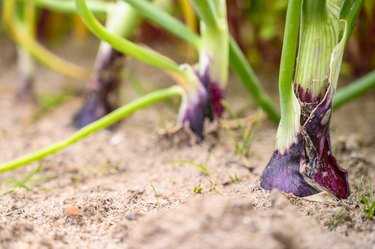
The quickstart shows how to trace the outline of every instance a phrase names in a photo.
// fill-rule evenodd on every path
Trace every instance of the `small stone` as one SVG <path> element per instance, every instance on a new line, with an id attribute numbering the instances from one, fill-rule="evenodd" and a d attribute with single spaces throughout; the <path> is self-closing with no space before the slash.
<path id="1" fill-rule="evenodd" d="M 68 206 L 64 207 L 64 214 L 68 216 L 73 216 L 75 217 L 82 216 L 82 212 L 81 211 L 78 207 L 70 205 L 71 206 Z"/>
<path id="2" fill-rule="evenodd" d="M 136 220 L 137 217 L 136 214 L 130 213 L 131 214 L 127 214 L 126 217 L 127 220 Z"/>

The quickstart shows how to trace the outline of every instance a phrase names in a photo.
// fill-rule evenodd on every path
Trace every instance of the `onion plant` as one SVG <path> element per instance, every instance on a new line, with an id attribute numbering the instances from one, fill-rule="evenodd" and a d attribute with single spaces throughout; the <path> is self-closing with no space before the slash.
<path id="1" fill-rule="evenodd" d="M 183 95 L 183 91 L 181 87 L 177 86 L 173 86 L 168 88 L 154 91 L 143 96 L 121 107 L 88 125 L 79 130 L 64 140 L 48 145 L 48 146 L 37 151 L 20 157 L 12 161 L 0 163 L 0 173 L 3 172 L 14 170 L 21 167 L 54 154 L 72 145 L 98 131 L 108 127 L 139 110 L 148 107 L 157 103 L 173 97 L 178 97 Z"/>
<path id="2" fill-rule="evenodd" d="M 74 122 L 76 127 L 81 128 L 107 114 L 111 112 L 118 107 L 118 92 L 121 81 L 121 72 L 124 65 L 125 59 L 123 55 L 111 47 L 111 45 L 103 41 L 100 45 L 96 58 L 91 83 L 82 108 L 75 118 Z M 119 1 L 117 3 L 110 6 L 108 6 L 107 21 L 106 26 L 109 32 L 122 36 L 127 37 L 131 36 L 140 21 L 140 19 L 135 10 L 125 2 Z"/>
<path id="3" fill-rule="evenodd" d="M 211 79 L 216 79 L 217 75 L 212 76 L 215 72 L 221 74 L 219 81 L 213 85 L 221 83 L 225 84 L 227 76 L 228 58 L 228 39 L 227 34 L 225 1 L 217 2 L 213 4 L 214 12 L 221 13 L 222 21 L 219 16 L 215 22 L 222 23 L 219 30 L 217 23 L 213 26 L 204 27 L 206 33 L 200 40 L 208 40 L 206 45 L 202 46 L 202 50 L 200 56 L 200 73 L 196 72 L 191 65 L 184 64 L 180 66 L 170 59 L 165 57 L 150 49 L 146 49 L 119 36 L 110 32 L 97 21 L 90 11 L 84 0 L 76 0 L 78 10 L 84 22 L 93 33 L 103 40 L 109 43 L 115 48 L 122 52 L 148 64 L 164 70 L 182 86 L 185 91 L 180 109 L 179 120 L 181 124 L 188 123 L 192 131 L 201 139 L 203 138 L 203 126 L 205 117 L 212 118 L 211 111 L 214 105 L 211 106 L 211 99 L 217 99 L 219 106 L 221 97 L 217 97 L 222 94 L 215 90 L 210 83 Z M 212 51 L 208 44 L 212 44 L 214 38 L 218 38 L 223 41 Z M 222 60 L 212 63 L 215 56 Z M 212 91 L 216 95 L 211 94 Z"/>
<path id="4" fill-rule="evenodd" d="M 192 0 L 193 3 L 201 18 L 200 24 L 201 38 L 201 43 L 199 51 L 199 72 L 198 73 L 200 81 L 204 88 L 204 93 L 200 93 L 200 100 L 183 111 L 182 123 L 188 122 L 191 128 L 198 136 L 203 137 L 204 119 L 207 118 L 212 121 L 214 117 L 221 118 L 223 112 L 223 108 L 221 102 L 224 96 L 225 85 L 227 84 L 229 60 L 229 42 L 226 4 L 224 0 L 216 1 L 204 1 Z M 208 9 L 211 13 L 205 14 Z"/>
<path id="5" fill-rule="evenodd" d="M 261 177 L 261 186 L 266 189 L 277 189 L 299 196 L 309 196 L 325 190 L 339 198 L 347 198 L 350 193 L 346 171 L 340 167 L 332 153 L 329 127 L 331 116 L 333 98 L 336 90 L 344 49 L 354 25 L 363 1 L 347 0 L 342 5 L 340 0 L 290 0 L 288 6 L 279 82 L 280 91 L 281 119 L 277 133 L 276 149 L 272 156 Z M 294 58 L 297 54 L 296 66 Z M 298 48 L 297 52 L 297 40 L 299 40 Z"/>
<path id="6" fill-rule="evenodd" d="M 279 83 L 282 116 L 277 135 L 277 149 L 263 173 L 260 184 L 267 189 L 275 188 L 301 196 L 313 194 L 325 189 L 344 199 L 349 193 L 345 171 L 338 167 L 330 148 L 329 123 L 333 97 L 336 87 L 343 51 L 352 30 L 363 0 L 345 0 L 344 5 L 340 6 L 340 0 L 303 0 L 289 0 Z M 211 111 L 214 106 L 210 99 L 214 94 L 210 87 L 216 84 L 223 92 L 227 79 L 227 53 L 229 53 L 229 64 L 259 105 L 274 122 L 279 121 L 278 113 L 235 41 L 227 33 L 224 14 L 224 1 L 192 1 L 201 21 L 202 36 L 196 34 L 168 13 L 145 0 L 122 0 L 133 7 L 138 13 L 194 46 L 200 53 L 198 69 L 186 64 L 180 65 L 150 49 L 142 47 L 110 31 L 98 22 L 90 11 L 98 13 L 108 13 L 107 3 L 93 1 L 75 0 L 77 7 L 72 0 L 62 2 L 53 0 L 32 0 L 37 6 L 69 12 L 79 12 L 88 28 L 104 42 L 108 43 L 117 51 L 163 70 L 175 80 L 178 85 L 165 89 L 161 89 L 145 95 L 117 109 L 86 126 L 67 138 L 42 149 L 9 162 L 0 163 L 0 172 L 13 170 L 53 154 L 141 109 L 172 97 L 179 96 L 183 99 L 180 109 L 180 121 L 184 122 L 186 115 L 200 115 L 203 119 L 210 116 L 205 112 L 194 112 L 198 109 Z M 336 106 L 339 106 L 375 86 L 375 74 L 371 73 L 353 84 L 338 92 Z M 17 41 L 33 41 L 16 29 L 12 28 Z M 215 36 L 223 50 L 219 55 L 219 48 L 209 47 L 210 43 L 205 44 L 204 39 L 216 41 Z M 9 20 L 13 0 L 7 0 L 5 19 Z M 295 63 L 299 31 L 300 41 L 296 68 Z M 202 130 L 197 125 L 195 132 L 202 137 Z M 107 52 L 98 54 L 97 63 Z M 302 25 L 298 24 L 302 11 Z M 36 56 L 35 50 L 30 49 L 32 55 Z M 107 44 L 105 51 L 112 51 Z M 311 47 L 316 48 L 313 53 Z"/>
<path id="7" fill-rule="evenodd" d="M 34 79 L 35 77 L 34 72 L 35 68 L 34 61 L 30 53 L 21 46 L 17 46 L 18 68 L 20 76 L 21 86 L 18 91 L 17 98 L 21 101 L 32 102 L 36 101 L 36 96 L 34 90 Z M 18 6 L 17 16 L 18 18 L 24 26 L 25 32 L 27 32 L 30 37 L 35 37 L 35 30 L 36 12 L 32 2 L 28 2 Z"/>
<path id="8" fill-rule="evenodd" d="M 240 80 L 254 100 L 264 111 L 268 116 L 270 120 L 276 123 L 279 121 L 279 114 L 270 96 L 266 93 L 244 54 L 243 53 L 234 39 L 230 35 L 229 40 L 229 61 L 230 67 Z M 162 10 L 155 8 L 145 0 L 124 0 L 135 8 L 145 18 L 162 27 L 173 34 L 194 46 L 199 51 L 204 51 L 201 49 L 202 43 L 201 38 L 172 16 Z M 192 1 L 197 12 L 201 20 L 209 25 L 212 20 L 220 22 L 218 16 L 213 7 L 215 3 L 221 1 L 213 1 Z M 223 82 L 221 86 L 226 85 Z"/>
<path id="9" fill-rule="evenodd" d="M 35 99 L 33 82 L 34 80 L 34 58 L 38 60 L 55 71 L 68 76 L 79 79 L 87 79 L 89 72 L 88 70 L 72 63 L 66 61 L 56 56 L 38 43 L 35 38 L 35 28 L 37 17 L 37 11 L 33 1 L 22 1 L 11 0 L 3 2 L 3 21 L 8 32 L 17 44 L 19 71 L 20 72 L 22 85 L 18 94 L 21 99 Z"/>

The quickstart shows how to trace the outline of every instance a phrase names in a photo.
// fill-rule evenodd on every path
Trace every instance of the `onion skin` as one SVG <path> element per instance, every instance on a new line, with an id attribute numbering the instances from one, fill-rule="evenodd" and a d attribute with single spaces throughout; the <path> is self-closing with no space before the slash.
<path id="1" fill-rule="evenodd" d="M 308 91 L 297 91 L 297 94 L 301 108 L 301 116 L 300 133 L 297 137 L 296 142 L 291 145 L 287 150 L 282 153 L 278 150 L 274 152 L 269 163 L 264 170 L 261 177 L 261 186 L 266 189 L 270 190 L 275 188 L 281 191 L 293 194 L 300 197 L 312 195 L 319 192 L 323 189 L 331 193 L 340 199 L 346 199 L 350 194 L 350 189 L 348 181 L 348 173 L 340 167 L 332 153 L 329 128 L 331 115 L 333 94 L 329 86 L 323 99 L 319 96 L 315 97 L 310 95 Z"/>
<path id="2" fill-rule="evenodd" d="M 311 108 L 302 108 L 302 116 L 308 116 L 307 120 L 301 125 L 303 138 L 305 144 L 306 160 L 307 165 L 304 173 L 322 187 L 341 199 L 347 198 L 350 194 L 350 190 L 348 182 L 348 173 L 340 167 L 332 153 L 330 137 L 330 123 L 332 107 L 333 94 L 330 87 L 329 87 L 323 100 L 310 111 Z M 311 99 L 316 103 L 317 101 L 311 95 Z"/>
<path id="3" fill-rule="evenodd" d="M 101 57 L 99 64 L 94 73 L 94 75 L 91 89 L 87 93 L 85 97 L 84 103 L 81 109 L 74 118 L 74 126 L 79 129 L 95 121 L 114 110 L 119 106 L 118 99 L 118 95 L 121 82 L 121 72 L 124 66 L 125 56 L 112 48 L 110 48 L 106 54 Z"/>
<path id="4" fill-rule="evenodd" d="M 277 189 L 283 192 L 291 193 L 297 196 L 302 197 L 311 195 L 315 194 L 319 192 L 319 190 L 310 185 L 304 178 L 303 174 L 300 171 L 300 166 L 303 162 L 305 156 L 304 147 L 304 143 L 301 135 L 298 135 L 297 143 L 296 141 L 292 146 L 282 154 L 279 150 L 275 150 L 268 164 L 264 170 L 261 177 L 260 182 L 261 187 L 268 190 Z"/>
<path id="5" fill-rule="evenodd" d="M 224 98 L 224 91 L 218 83 L 212 81 L 209 75 L 208 66 L 200 76 L 197 72 L 193 72 L 196 74 L 199 81 L 199 85 L 195 92 L 188 92 L 187 95 L 188 100 L 186 106 L 187 106 L 182 112 L 182 117 L 181 124 L 188 123 L 189 127 L 200 140 L 204 140 L 204 123 L 206 119 L 212 122 L 216 119 L 221 119 L 224 109 L 221 102 Z"/>

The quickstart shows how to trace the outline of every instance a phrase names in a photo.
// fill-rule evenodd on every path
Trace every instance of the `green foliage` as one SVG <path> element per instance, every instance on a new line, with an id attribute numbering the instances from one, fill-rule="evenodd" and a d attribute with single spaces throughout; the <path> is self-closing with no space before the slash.
<path id="1" fill-rule="evenodd" d="M 223 121 L 223 126 L 232 140 L 234 144 L 235 148 L 235 152 L 237 155 L 249 157 L 249 153 L 250 147 L 257 133 L 260 129 L 264 116 L 262 111 L 257 111 L 259 112 L 253 116 L 251 120 L 241 120 L 237 114 L 229 104 L 228 102 L 222 100 L 222 104 L 225 110 L 236 123 L 236 127 L 239 131 L 239 135 L 235 134 L 235 133 L 231 127 L 226 126 Z"/>
<path id="2" fill-rule="evenodd" d="M 202 184 L 198 184 L 200 185 L 195 186 L 193 192 L 197 194 L 201 194 L 203 190 L 203 188 Z"/>
<path id="3" fill-rule="evenodd" d="M 272 1 L 252 0 L 248 6 L 247 10 L 245 10 L 248 18 L 254 26 L 259 32 L 260 33 L 252 35 L 256 37 L 259 36 L 257 43 L 264 41 L 269 41 L 273 39 L 282 37 L 282 30 L 284 21 L 284 17 L 287 6 L 287 0 L 281 0 L 273 2 Z"/>
<path id="4" fill-rule="evenodd" d="M 373 221 L 375 214 L 375 203 L 374 192 L 371 177 L 369 180 L 369 186 L 368 184 L 369 189 L 366 191 L 364 188 L 364 177 L 362 176 L 359 184 L 357 187 L 357 204 L 360 209 L 365 217 L 370 220 Z"/>
<path id="5" fill-rule="evenodd" d="M 344 206 L 342 207 L 328 223 L 327 226 L 330 231 L 331 231 L 335 230 L 338 226 L 344 222 L 347 217 Z"/>
<path id="6" fill-rule="evenodd" d="M 38 101 L 40 105 L 40 109 L 34 114 L 34 120 L 37 120 L 41 118 L 46 114 L 54 110 L 60 106 L 72 95 L 72 91 L 70 89 L 66 89 L 56 94 L 49 94 L 43 95 L 38 98 Z"/>
<path id="7" fill-rule="evenodd" d="M 36 191 L 27 185 L 37 182 L 34 176 L 37 175 L 40 171 L 42 167 L 42 164 L 39 164 L 35 169 L 30 172 L 24 177 L 21 179 L 9 179 L 4 181 L 5 184 L 10 185 L 13 187 L 9 190 L 0 194 L 0 197 L 13 193 L 19 190 L 20 189 L 24 189 L 27 191 L 31 192 L 35 192 Z"/>
<path id="8" fill-rule="evenodd" d="M 237 174 L 235 172 L 234 174 L 230 174 L 229 177 L 231 181 L 231 183 L 236 184 L 240 183 L 240 180 Z"/>
<path id="9" fill-rule="evenodd" d="M 159 196 L 153 183 L 151 182 L 150 181 L 150 185 L 153 191 L 156 201 L 158 209 L 162 208 L 161 207 L 161 206 L 158 196 L 159 198 Z"/>
<path id="10" fill-rule="evenodd" d="M 193 161 L 185 160 L 175 160 L 171 162 L 177 164 L 184 164 L 188 165 L 193 166 L 201 173 L 206 176 L 210 176 L 211 174 L 207 167 L 203 164 L 200 164 Z"/>

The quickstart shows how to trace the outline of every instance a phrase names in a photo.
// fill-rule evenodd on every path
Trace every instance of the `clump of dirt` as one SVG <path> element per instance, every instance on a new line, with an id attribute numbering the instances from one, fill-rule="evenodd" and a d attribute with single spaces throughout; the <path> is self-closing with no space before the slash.
<path id="1" fill-rule="evenodd" d="M 130 248 L 182 248 L 208 248 L 234 248 L 238 249 L 253 248 L 276 248 L 359 248 L 363 246 L 360 241 L 355 242 L 348 238 L 331 232 L 323 233 L 320 225 L 314 218 L 302 216 L 292 204 L 282 194 L 274 192 L 271 196 L 271 206 L 265 210 L 257 209 L 248 201 L 244 198 L 232 198 L 209 194 L 203 197 L 194 198 L 177 208 L 163 211 L 157 214 L 151 215 L 138 224 L 133 233 L 129 235 Z"/>
<path id="2" fill-rule="evenodd" d="M 0 193 L 6 193 L 0 199 L 0 247 L 5 248 L 370 248 L 375 245 L 375 223 L 366 218 L 358 206 L 356 187 L 364 174 L 366 180 L 375 177 L 375 150 L 374 115 L 375 99 L 372 92 L 334 113 L 332 123 L 333 148 L 341 166 L 348 170 L 352 194 L 347 201 L 314 202 L 261 190 L 258 180 L 274 149 L 276 126 L 264 120 L 249 148 L 247 159 L 235 153 L 234 137 L 239 137 L 236 130 L 231 131 L 214 127 L 208 130 L 207 142 L 196 144 L 186 132 L 170 133 L 170 123 L 175 123 L 178 109 L 165 103 L 138 112 L 120 123 L 115 130 L 105 130 L 91 136 L 67 149 L 40 162 L 0 175 Z M 38 109 L 28 108 L 14 103 L 17 78 L 14 64 L 9 64 L 9 70 L 2 70 L 0 76 L 0 116 L 0 161 L 6 161 L 36 150 L 67 137 L 74 132 L 71 123 L 72 118 L 79 109 L 83 99 L 71 96 L 61 105 L 36 120 L 32 118 Z M 245 117 L 255 115 L 257 111 L 254 105 L 238 83 L 233 80 L 228 92 L 228 102 Z M 157 71 L 130 60 L 126 75 L 140 73 L 137 81 L 155 87 L 169 80 Z M 40 95 L 59 92 L 67 81 L 41 68 L 38 72 L 38 91 Z M 124 103 L 138 96 L 131 81 L 123 89 Z M 23 179 L 40 164 L 42 169 L 24 183 Z M 84 87 L 71 82 L 74 89 Z M 368 194 L 368 184 L 361 191 Z M 268 76 L 266 82 L 277 82 Z M 160 135 L 160 129 L 168 131 Z"/>

